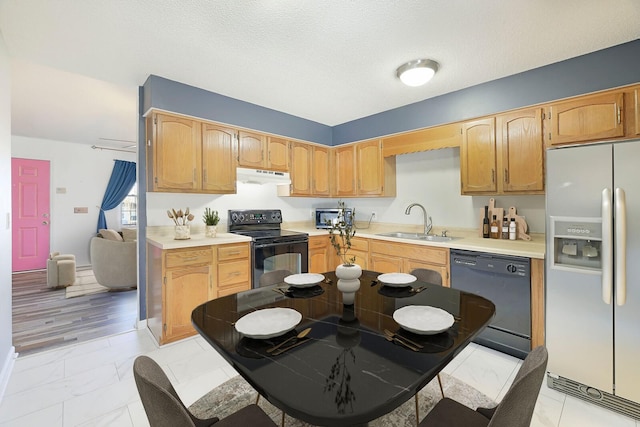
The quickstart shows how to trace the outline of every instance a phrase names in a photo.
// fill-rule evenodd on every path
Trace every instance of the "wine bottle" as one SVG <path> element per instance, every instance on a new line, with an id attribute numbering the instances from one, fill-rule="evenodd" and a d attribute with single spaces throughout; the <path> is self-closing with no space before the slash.
<path id="1" fill-rule="evenodd" d="M 485 211 L 482 228 L 483 238 L 489 238 L 490 236 L 490 229 L 488 211 L 488 206 L 484 206 Z"/>
<path id="2" fill-rule="evenodd" d="M 490 237 L 493 239 L 499 239 L 500 237 L 500 230 L 496 216 L 497 215 L 493 215 L 492 221 L 490 227 Z"/>
<path id="3" fill-rule="evenodd" d="M 507 240 L 508 238 L 509 240 L 509 224 L 508 219 L 507 217 L 503 217 L 502 228 L 501 239 Z"/>

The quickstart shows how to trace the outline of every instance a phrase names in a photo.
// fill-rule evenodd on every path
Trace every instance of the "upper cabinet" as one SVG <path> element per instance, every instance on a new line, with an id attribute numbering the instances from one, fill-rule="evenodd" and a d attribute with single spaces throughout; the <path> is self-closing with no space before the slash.
<path id="1" fill-rule="evenodd" d="M 265 151 L 266 147 L 266 136 L 261 134 L 244 131 L 240 131 L 238 134 L 238 166 L 242 167 L 258 169 L 262 169 L 266 167 Z"/>
<path id="2" fill-rule="evenodd" d="M 201 130 L 200 123 L 194 120 L 162 114 L 155 114 L 147 119 L 147 178 L 148 191 L 191 192 L 199 190 L 201 186 L 200 179 L 201 175 Z"/>
<path id="3" fill-rule="evenodd" d="M 462 125 L 462 142 L 460 150 L 461 194 L 487 193 L 497 193 L 496 171 L 497 167 L 496 152 L 495 125 L 495 118 L 491 118 L 478 120 L 467 122 Z"/>
<path id="4" fill-rule="evenodd" d="M 384 138 L 383 143 L 383 156 L 385 157 L 444 148 L 460 147 L 462 138 L 461 123 L 453 123 L 405 133 Z"/>
<path id="5" fill-rule="evenodd" d="M 602 140 L 624 136 L 624 125 L 622 115 L 624 108 L 623 101 L 624 97 L 622 90 L 594 95 L 584 96 L 561 102 L 550 104 L 548 108 L 547 132 L 548 144 L 555 145 Z"/>
<path id="6" fill-rule="evenodd" d="M 266 167 L 271 170 L 285 171 L 289 171 L 289 141 L 282 138 L 274 137 L 267 137 L 267 162 Z"/>
<path id="7" fill-rule="evenodd" d="M 147 118 L 147 191 L 156 192 L 230 193 L 235 193 L 236 187 L 235 135 L 234 130 L 172 115 L 161 113 L 155 113 Z"/>
<path id="8" fill-rule="evenodd" d="M 328 177 L 329 163 L 329 148 L 298 142 L 292 142 L 290 150 L 291 160 L 290 173 L 291 177 L 290 196 L 329 196 L 329 181 Z"/>
<path id="9" fill-rule="evenodd" d="M 346 197 L 395 196 L 396 189 L 395 174 L 395 157 L 383 158 L 382 140 L 373 140 L 334 148 L 333 160 L 336 173 L 332 195 L 339 197 Z"/>
<path id="10" fill-rule="evenodd" d="M 498 116 L 464 123 L 462 127 L 462 142 L 460 154 L 461 182 L 462 194 L 542 194 L 544 190 L 544 146 L 542 130 L 542 108 L 533 108 L 503 114 Z"/>
<path id="11" fill-rule="evenodd" d="M 498 183 L 498 192 L 509 193 L 531 194 L 544 192 L 544 146 L 542 130 L 542 108 L 533 108 L 504 114 L 496 116 L 498 175 L 500 179 Z"/>
<path id="12" fill-rule="evenodd" d="M 206 123 L 202 123 L 202 188 L 205 192 L 220 193 L 236 193 L 236 188 L 235 138 L 236 136 L 234 129 L 226 128 Z"/>

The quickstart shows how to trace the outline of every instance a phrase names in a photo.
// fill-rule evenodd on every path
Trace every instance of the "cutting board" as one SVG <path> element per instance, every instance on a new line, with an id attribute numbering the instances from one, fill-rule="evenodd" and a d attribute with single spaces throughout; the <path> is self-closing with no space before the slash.
<path id="1" fill-rule="evenodd" d="M 493 215 L 495 215 L 498 222 L 500 231 L 502 226 L 502 221 L 504 214 L 504 208 L 497 208 L 495 205 L 495 201 L 494 197 L 489 199 L 488 207 L 489 223 L 493 222 L 492 221 Z M 482 237 L 482 233 L 484 214 L 484 207 L 480 209 L 480 218 L 479 225 L 480 223 L 479 232 L 479 236 Z"/>

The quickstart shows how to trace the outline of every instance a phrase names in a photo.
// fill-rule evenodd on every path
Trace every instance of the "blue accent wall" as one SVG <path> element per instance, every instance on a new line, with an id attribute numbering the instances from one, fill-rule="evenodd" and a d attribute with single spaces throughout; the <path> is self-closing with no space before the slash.
<path id="1" fill-rule="evenodd" d="M 156 108 L 241 127 L 327 145 L 332 145 L 332 127 L 264 107 L 232 98 L 157 76 L 150 75 L 144 85 L 143 108 L 145 112 L 150 108 Z"/>
<path id="2" fill-rule="evenodd" d="M 332 146 L 420 128 L 449 123 L 582 94 L 640 82 L 640 39 L 630 42 L 510 76 L 391 110 L 352 121 L 333 127 Z"/>

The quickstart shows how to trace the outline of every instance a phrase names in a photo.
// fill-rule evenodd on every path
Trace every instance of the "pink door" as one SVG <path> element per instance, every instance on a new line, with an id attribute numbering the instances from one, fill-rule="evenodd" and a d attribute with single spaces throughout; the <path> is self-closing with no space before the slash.
<path id="1" fill-rule="evenodd" d="M 40 269 L 45 268 L 49 252 L 50 236 L 50 215 L 49 211 L 50 195 L 50 161 L 12 158 L 12 243 L 13 247 L 12 264 L 12 271 L 20 271 Z"/>

